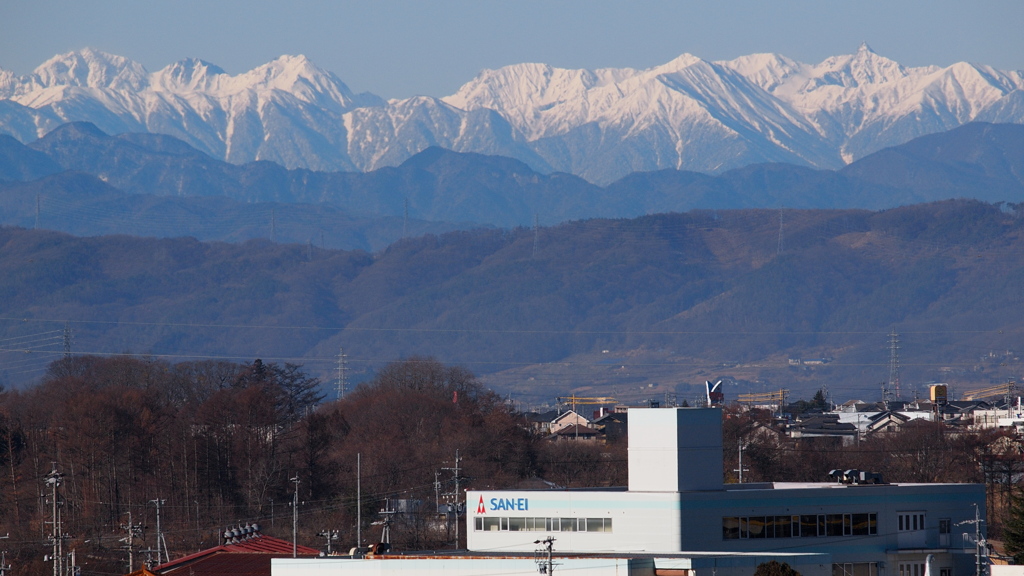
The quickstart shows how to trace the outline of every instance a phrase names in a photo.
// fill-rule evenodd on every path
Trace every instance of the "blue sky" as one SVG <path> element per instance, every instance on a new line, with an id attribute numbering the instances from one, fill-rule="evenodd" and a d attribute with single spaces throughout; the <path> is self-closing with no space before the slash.
<path id="1" fill-rule="evenodd" d="M 501 2 L 482 0 L 359 1 L 265 0 L 3 0 L 0 4 L 0 67 L 23 75 L 54 54 L 89 46 L 135 59 L 153 71 L 184 57 L 197 57 L 217 64 L 232 74 L 242 72 L 282 54 L 304 54 L 335 73 L 355 91 L 370 91 L 385 97 L 450 94 L 482 69 L 529 61 L 573 68 L 622 67 L 647 68 L 687 52 L 708 60 L 725 59 L 756 52 L 776 52 L 812 64 L 832 55 L 852 52 L 865 40 L 879 53 L 911 66 L 967 61 L 1024 71 L 1024 0 L 844 0 L 680 0 L 676 1 L 524 0 Z"/>

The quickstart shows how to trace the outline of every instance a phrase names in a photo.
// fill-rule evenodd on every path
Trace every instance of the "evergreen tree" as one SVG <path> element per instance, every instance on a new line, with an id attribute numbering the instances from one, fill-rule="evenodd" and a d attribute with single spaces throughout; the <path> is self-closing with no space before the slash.
<path id="1" fill-rule="evenodd" d="M 1013 556 L 1015 564 L 1024 564 L 1024 492 L 1011 492 L 1009 507 L 1006 520 L 1003 527 L 1003 536 L 1006 552 Z"/>

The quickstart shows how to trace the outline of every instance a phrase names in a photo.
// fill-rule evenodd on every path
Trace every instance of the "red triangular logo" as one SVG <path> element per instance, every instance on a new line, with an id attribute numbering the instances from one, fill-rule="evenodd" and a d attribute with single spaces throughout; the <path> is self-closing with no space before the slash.
<path id="1" fill-rule="evenodd" d="M 481 494 L 479 501 L 477 510 L 477 514 L 482 514 L 486 513 L 486 510 L 483 498 Z"/>

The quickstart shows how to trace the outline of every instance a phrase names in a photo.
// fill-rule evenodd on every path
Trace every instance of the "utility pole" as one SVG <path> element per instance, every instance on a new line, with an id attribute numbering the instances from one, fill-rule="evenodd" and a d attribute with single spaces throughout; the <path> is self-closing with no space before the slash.
<path id="1" fill-rule="evenodd" d="M 59 498 L 57 489 L 62 483 L 63 475 L 57 471 L 57 465 L 53 461 L 51 472 L 45 476 L 46 483 L 50 488 L 50 496 L 52 508 L 51 517 L 52 531 L 50 536 L 52 547 L 53 576 L 63 576 L 63 554 L 62 545 L 64 537 L 61 522 L 59 506 Z"/>
<path id="2" fill-rule="evenodd" d="M 357 545 L 356 547 L 358 555 L 362 543 L 361 532 L 361 453 L 357 453 Z"/>
<path id="3" fill-rule="evenodd" d="M 293 499 L 293 554 L 292 558 L 297 558 L 297 537 L 298 515 L 298 507 L 299 503 L 298 494 L 298 489 L 300 481 L 299 477 L 297 475 L 289 480 L 295 484 Z"/>
<path id="4" fill-rule="evenodd" d="M 339 530 L 321 530 L 317 535 L 326 539 L 326 551 L 328 556 L 332 555 L 332 542 L 339 539 Z"/>
<path id="5" fill-rule="evenodd" d="M 6 550 L 0 552 L 0 576 L 6 576 L 8 571 L 10 571 L 12 567 L 6 561 Z M 0 537 L 0 539 L 6 539 L 10 538 L 8 533 L 7 535 Z"/>
<path id="6" fill-rule="evenodd" d="M 397 512 L 390 507 L 390 498 L 385 498 L 385 506 L 379 513 L 382 517 L 382 519 L 371 524 L 376 525 L 382 525 L 382 533 L 381 542 L 383 543 L 390 544 L 390 529 L 392 521 L 392 516 Z"/>
<path id="7" fill-rule="evenodd" d="M 129 556 L 128 563 L 128 572 L 134 571 L 134 542 L 136 538 L 142 539 L 143 535 L 143 527 L 141 523 L 133 523 L 131 510 L 128 511 L 128 524 L 121 524 L 121 529 L 127 533 L 125 537 L 119 540 L 126 543 L 125 547 L 128 551 Z"/>
<path id="8" fill-rule="evenodd" d="M 435 471 L 435 480 L 434 484 L 435 494 L 435 515 L 440 509 L 439 505 L 440 495 L 440 491 L 441 483 L 439 478 L 441 471 Z"/>
<path id="9" fill-rule="evenodd" d="M 454 491 L 445 494 L 446 498 L 449 502 L 453 509 L 453 513 L 455 526 L 455 547 L 458 548 L 459 540 L 459 506 L 461 502 L 460 489 L 460 483 L 461 479 L 460 472 L 461 457 L 458 448 L 456 451 L 455 463 L 453 467 L 445 467 L 441 469 L 453 472 L 454 487 Z"/>
<path id="10" fill-rule="evenodd" d="M 160 507 L 167 502 L 163 499 L 153 499 L 153 500 L 148 501 L 156 506 L 156 529 L 157 533 L 156 538 L 157 550 L 156 548 L 157 558 L 157 565 L 162 564 L 164 561 L 161 556 L 161 548 L 163 551 L 163 556 L 169 563 L 169 554 L 167 553 L 166 546 L 161 528 Z"/>
<path id="11" fill-rule="evenodd" d="M 737 466 L 735 471 L 739 472 L 739 484 L 743 484 L 743 471 L 750 468 L 743 468 L 743 448 L 747 448 L 743 445 L 743 441 L 740 440 L 738 444 L 739 444 L 739 465 Z"/>
<path id="12" fill-rule="evenodd" d="M 536 561 L 538 565 L 540 573 L 550 576 L 553 572 L 553 560 L 552 555 L 554 538 L 550 536 L 543 540 L 537 540 L 533 543 L 542 547 L 537 551 Z"/>
<path id="13" fill-rule="evenodd" d="M 2 551 L 0 554 L 0 576 L 7 576 L 7 572 L 12 569 L 11 565 L 6 563 L 6 551 Z"/>
<path id="14" fill-rule="evenodd" d="M 980 507 L 975 502 L 975 518 L 972 520 L 968 520 L 957 523 L 957 525 L 972 524 L 975 526 L 975 533 L 974 537 L 976 561 L 976 576 L 985 576 L 987 571 L 985 567 L 987 564 L 988 558 L 987 541 L 984 536 L 981 528 L 983 521 L 980 517 Z"/>

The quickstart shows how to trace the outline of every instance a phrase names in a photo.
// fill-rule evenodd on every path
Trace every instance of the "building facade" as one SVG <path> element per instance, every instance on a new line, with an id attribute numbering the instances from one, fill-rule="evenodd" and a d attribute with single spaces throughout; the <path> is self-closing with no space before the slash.
<path id="1" fill-rule="evenodd" d="M 722 484 L 721 410 L 713 408 L 638 409 L 629 412 L 629 488 L 621 490 L 517 491 L 467 491 L 467 543 L 470 551 L 532 552 L 538 539 L 554 536 L 556 550 L 571 553 L 645 554 L 726 553 L 828 553 L 836 576 L 923 576 L 924 563 L 930 554 L 935 576 L 965 576 L 974 573 L 975 516 L 985 519 L 985 486 L 973 484 L 846 484 L 841 482 Z"/>

